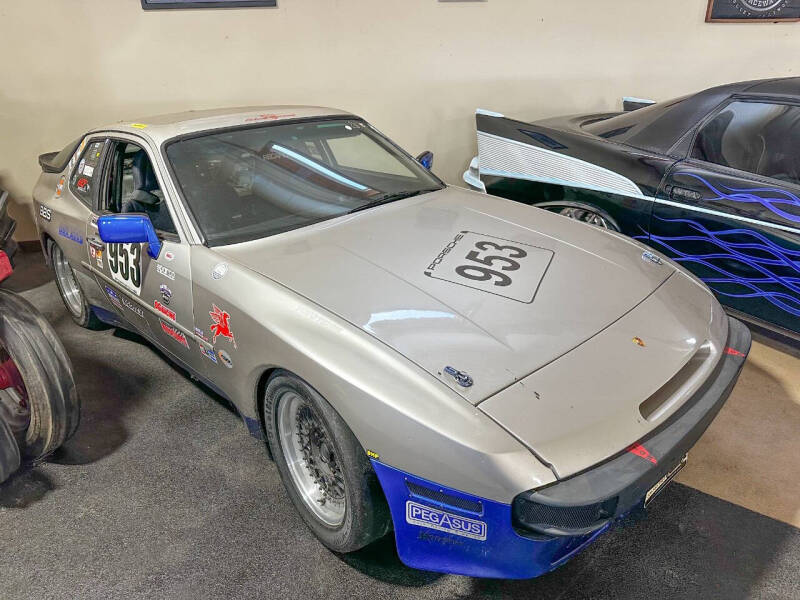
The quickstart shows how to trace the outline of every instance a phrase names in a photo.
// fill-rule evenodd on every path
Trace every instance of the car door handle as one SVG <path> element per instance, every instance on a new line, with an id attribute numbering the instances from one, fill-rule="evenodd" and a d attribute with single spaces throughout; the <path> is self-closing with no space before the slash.
<path id="1" fill-rule="evenodd" d="M 697 191 L 676 186 L 672 186 L 669 192 L 670 198 L 674 200 L 683 200 L 695 202 L 699 201 L 703 199 L 703 195 Z"/>
<path id="2" fill-rule="evenodd" d="M 96 248 L 103 248 L 104 246 L 104 242 L 98 238 L 90 236 L 86 238 L 87 243 L 92 246 Z"/>

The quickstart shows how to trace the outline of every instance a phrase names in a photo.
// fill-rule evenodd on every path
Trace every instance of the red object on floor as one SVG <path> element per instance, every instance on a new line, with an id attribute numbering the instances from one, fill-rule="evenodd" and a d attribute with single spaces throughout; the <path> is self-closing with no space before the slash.
<path id="1" fill-rule="evenodd" d="M 13 270 L 9 259 L 5 252 L 0 251 L 0 282 L 7 278 L 12 274 Z"/>

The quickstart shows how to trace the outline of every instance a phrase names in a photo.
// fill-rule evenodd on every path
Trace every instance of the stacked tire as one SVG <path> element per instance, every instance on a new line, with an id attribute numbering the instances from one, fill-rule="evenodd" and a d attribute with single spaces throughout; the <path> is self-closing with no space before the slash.
<path id="1" fill-rule="evenodd" d="M 15 368 L 24 385 L 24 406 L 26 419 L 20 421 L 19 414 L 9 416 L 9 402 L 4 405 L 6 418 L 2 418 L 4 410 L 0 410 L 0 482 L 4 480 L 23 464 L 31 464 L 40 461 L 52 453 L 74 434 L 79 424 L 80 404 L 69 359 L 53 328 L 31 304 L 19 296 L 5 290 L 0 290 L 0 349 Z"/>
<path id="2" fill-rule="evenodd" d="M 4 190 L 0 189 L 0 251 L 4 251 L 10 260 L 13 261 L 13 258 L 18 249 L 18 244 L 11 238 L 16 228 L 16 222 L 7 214 L 8 200 L 8 193 Z"/>
<path id="3" fill-rule="evenodd" d="M 21 459 L 17 441 L 10 427 L 5 420 L 0 419 L 0 484 L 7 479 L 20 467 Z"/>

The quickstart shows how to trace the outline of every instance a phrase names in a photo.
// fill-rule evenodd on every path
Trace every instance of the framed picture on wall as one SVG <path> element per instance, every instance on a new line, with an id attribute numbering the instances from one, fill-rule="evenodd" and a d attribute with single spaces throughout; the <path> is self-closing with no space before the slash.
<path id="1" fill-rule="evenodd" d="M 277 0 L 141 0 L 142 8 L 146 10 L 181 9 L 214 8 L 233 8 L 256 7 L 277 7 Z"/>
<path id="2" fill-rule="evenodd" d="M 706 22 L 760 22 L 769 21 L 773 22 L 782 21 L 800 21 L 800 0 L 709 0 L 706 18 Z"/>

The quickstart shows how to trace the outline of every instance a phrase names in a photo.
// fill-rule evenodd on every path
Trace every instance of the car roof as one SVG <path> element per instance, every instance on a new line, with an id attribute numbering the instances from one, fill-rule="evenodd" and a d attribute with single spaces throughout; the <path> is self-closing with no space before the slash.
<path id="1" fill-rule="evenodd" d="M 747 93 L 760 94 L 779 95 L 800 96 L 800 77 L 787 77 L 789 78 L 768 79 L 755 82 L 745 90 Z"/>
<path id="2" fill-rule="evenodd" d="M 115 131 L 135 134 L 150 138 L 157 145 L 172 138 L 189 134 L 241 126 L 309 118 L 334 116 L 353 117 L 352 113 L 332 108 L 295 105 L 275 105 L 271 106 L 259 106 L 197 110 L 125 120 L 92 130 L 88 133 L 103 131 Z"/>
<path id="3" fill-rule="evenodd" d="M 596 130 L 618 128 L 621 121 L 634 123 L 641 121 L 640 127 L 629 127 L 630 134 L 615 137 L 617 141 L 636 147 L 661 153 L 666 153 L 672 148 L 704 117 L 731 96 L 741 95 L 788 96 L 800 97 L 800 77 L 768 79 L 738 82 L 710 88 L 674 101 L 660 102 L 650 107 L 629 113 L 623 113 L 607 120 L 598 122 Z"/>

